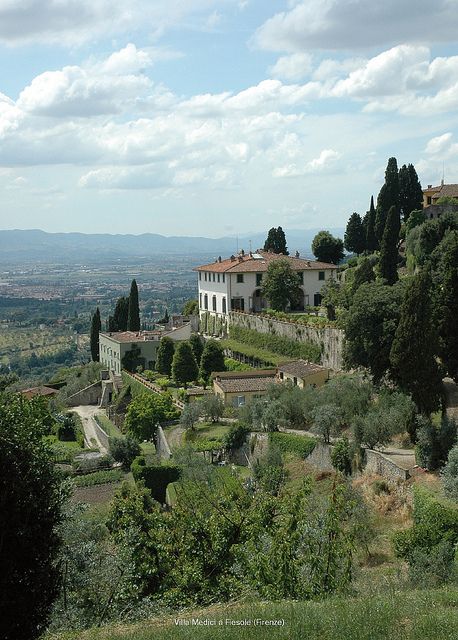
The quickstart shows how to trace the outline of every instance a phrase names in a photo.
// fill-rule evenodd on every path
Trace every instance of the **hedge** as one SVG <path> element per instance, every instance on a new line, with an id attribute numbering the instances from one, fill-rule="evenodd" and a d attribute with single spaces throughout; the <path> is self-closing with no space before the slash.
<path id="1" fill-rule="evenodd" d="M 166 500 L 166 492 L 168 484 L 177 481 L 181 475 L 181 470 L 178 465 L 168 464 L 162 464 L 146 465 L 146 459 L 142 456 L 138 456 L 133 462 L 131 466 L 131 471 L 136 482 L 142 482 L 151 492 L 153 499 L 157 500 L 160 504 L 164 504 Z"/>
<path id="2" fill-rule="evenodd" d="M 282 453 L 293 453 L 304 459 L 311 454 L 314 449 L 316 444 L 316 440 L 308 436 L 278 432 L 272 432 L 268 434 L 270 443 L 278 447 Z"/>
<path id="3" fill-rule="evenodd" d="M 260 365 L 269 367 L 273 366 L 277 366 L 291 359 L 290 358 L 265 350 L 231 339 L 225 339 L 220 341 L 221 346 L 226 350 L 226 349 L 254 360 L 258 361 Z"/>
<path id="4" fill-rule="evenodd" d="M 93 472 L 86 475 L 78 476 L 73 479 L 73 483 L 78 487 L 85 487 L 118 482 L 122 479 L 123 475 L 122 471 L 118 469 L 113 469 L 109 470 L 104 470 Z"/>
<path id="5" fill-rule="evenodd" d="M 261 333 L 252 329 L 248 329 L 231 324 L 229 331 L 230 338 L 249 345 L 270 351 L 274 353 L 294 358 L 300 358 L 318 363 L 320 361 L 321 351 L 320 347 L 310 342 L 299 342 L 292 339 L 267 333 Z"/>

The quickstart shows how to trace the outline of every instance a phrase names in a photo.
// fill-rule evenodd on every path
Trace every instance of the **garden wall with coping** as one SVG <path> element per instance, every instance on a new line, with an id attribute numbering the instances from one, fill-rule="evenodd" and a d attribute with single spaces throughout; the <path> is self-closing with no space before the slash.
<path id="1" fill-rule="evenodd" d="M 237 312 L 230 312 L 229 317 L 230 325 L 238 326 L 247 329 L 258 331 L 260 333 L 276 335 L 294 340 L 300 342 L 310 342 L 320 347 L 321 351 L 321 363 L 322 365 L 335 371 L 341 371 L 343 368 L 343 353 L 344 333 L 341 329 L 334 327 L 315 327 L 302 325 L 291 322 L 277 320 L 266 316 Z"/>

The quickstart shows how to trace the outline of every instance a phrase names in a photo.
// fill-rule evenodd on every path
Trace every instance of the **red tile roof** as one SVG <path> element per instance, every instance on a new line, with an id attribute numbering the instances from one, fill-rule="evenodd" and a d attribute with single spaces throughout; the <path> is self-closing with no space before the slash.
<path id="1" fill-rule="evenodd" d="M 159 331 L 142 331 L 138 332 L 130 331 L 125 331 L 123 332 L 101 332 L 100 335 L 106 337 L 110 338 L 117 342 L 124 343 L 135 343 L 149 341 L 158 341 L 162 335 L 166 335 L 165 332 Z"/>
<path id="2" fill-rule="evenodd" d="M 283 364 L 279 365 L 278 371 L 291 375 L 298 378 L 303 379 L 310 375 L 323 371 L 327 371 L 328 370 L 320 365 L 300 359 Z"/>
<path id="3" fill-rule="evenodd" d="M 48 396 L 55 395 L 59 392 L 56 389 L 45 386 L 37 386 L 39 387 L 34 387 L 23 390 L 21 392 L 28 400 L 36 396 Z"/>
<path id="4" fill-rule="evenodd" d="M 269 264 L 276 260 L 282 259 L 287 260 L 295 271 L 337 269 L 336 265 L 292 256 L 287 256 L 259 250 L 259 251 L 231 257 L 227 259 L 200 266 L 193 269 L 196 271 L 240 273 L 247 272 L 262 272 L 267 271 Z"/>

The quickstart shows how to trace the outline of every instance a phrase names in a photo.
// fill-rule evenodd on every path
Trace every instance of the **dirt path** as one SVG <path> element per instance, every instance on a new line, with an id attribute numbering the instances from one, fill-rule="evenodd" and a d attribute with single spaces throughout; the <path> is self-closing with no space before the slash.
<path id="1" fill-rule="evenodd" d="M 81 406 L 72 407 L 71 411 L 73 411 L 80 416 L 83 426 L 86 446 L 93 448 L 95 442 L 101 453 L 105 454 L 108 453 L 107 449 L 99 440 L 95 426 L 94 415 L 105 413 L 98 406 L 90 405 L 79 405 Z"/>

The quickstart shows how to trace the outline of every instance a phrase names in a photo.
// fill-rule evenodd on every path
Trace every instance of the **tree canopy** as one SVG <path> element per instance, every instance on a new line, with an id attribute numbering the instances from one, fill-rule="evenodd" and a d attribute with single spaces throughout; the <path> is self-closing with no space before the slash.
<path id="1" fill-rule="evenodd" d="M 385 173 L 385 181 L 380 190 L 377 200 L 376 218 L 375 231 L 378 241 L 381 242 L 383 235 L 386 221 L 390 208 L 394 206 L 399 211 L 399 178 L 397 162 L 396 158 L 390 157 L 388 161 Z"/>
<path id="2" fill-rule="evenodd" d="M 273 252 L 278 254 L 289 255 L 286 242 L 285 234 L 281 226 L 277 228 L 273 227 L 269 230 L 267 238 L 264 245 L 264 250 Z"/>
<path id="3" fill-rule="evenodd" d="M 390 285 L 394 284 L 398 279 L 397 269 L 398 257 L 398 248 L 400 224 L 398 209 L 392 205 L 388 213 L 380 247 L 380 255 L 379 268 L 381 277 Z"/>
<path id="4" fill-rule="evenodd" d="M 423 201 L 423 195 L 422 188 L 413 164 L 408 164 L 406 167 L 405 163 L 399 170 L 399 208 L 404 221 L 407 221 L 412 211 L 422 209 Z"/>
<path id="5" fill-rule="evenodd" d="M 353 212 L 348 221 L 344 237 L 344 245 L 347 250 L 353 253 L 360 254 L 366 249 L 366 242 L 365 231 L 361 217 L 358 213 Z"/>
<path id="6" fill-rule="evenodd" d="M 342 240 L 333 236 L 330 232 L 323 230 L 318 233 L 314 238 L 312 244 L 312 249 L 313 253 L 318 260 L 328 263 L 337 264 L 344 258 L 344 245 Z"/>
<path id="7" fill-rule="evenodd" d="M 114 312 L 113 316 L 110 316 L 108 322 L 108 330 L 111 332 L 126 331 L 128 324 L 128 319 L 129 297 L 121 296 L 117 301 Z"/>
<path id="8" fill-rule="evenodd" d="M 176 383 L 185 385 L 190 382 L 198 380 L 199 371 L 197 363 L 191 346 L 189 342 L 178 342 L 173 358 L 172 365 L 172 376 Z"/>
<path id="9" fill-rule="evenodd" d="M 170 376 L 172 369 L 172 364 L 175 348 L 175 342 L 170 338 L 166 336 L 162 337 L 158 348 L 157 355 L 156 367 L 157 371 L 165 375 Z"/>
<path id="10" fill-rule="evenodd" d="M 126 412 L 125 425 L 129 433 L 139 441 L 156 439 L 157 427 L 165 422 L 176 416 L 176 411 L 173 405 L 171 396 L 168 394 L 160 394 L 144 392 L 136 396 L 129 404 Z"/>
<path id="11" fill-rule="evenodd" d="M 90 334 L 90 341 L 91 357 L 93 362 L 99 361 L 99 334 L 101 330 L 101 322 L 100 311 L 98 307 L 92 318 Z"/>
<path id="12" fill-rule="evenodd" d="M 268 267 L 266 276 L 262 285 L 262 295 L 267 298 L 272 309 L 279 311 L 284 311 L 291 302 L 297 296 L 297 292 L 300 286 L 300 281 L 298 276 L 293 270 L 288 260 L 280 259 L 271 262 Z"/>
<path id="13" fill-rule="evenodd" d="M 222 346 L 217 340 L 208 340 L 205 344 L 201 357 L 200 364 L 200 374 L 205 383 L 208 383 L 212 372 L 221 371 L 225 371 L 224 352 Z"/>
<path id="14" fill-rule="evenodd" d="M 129 297 L 128 314 L 128 331 L 140 331 L 140 321 L 139 302 L 138 289 L 137 284 L 135 279 L 133 279 L 131 285 Z"/>

